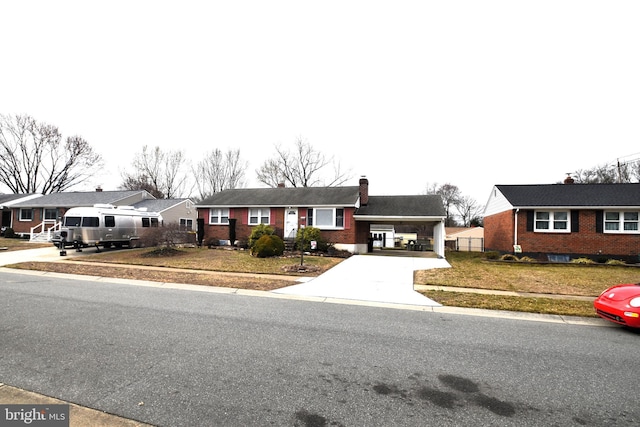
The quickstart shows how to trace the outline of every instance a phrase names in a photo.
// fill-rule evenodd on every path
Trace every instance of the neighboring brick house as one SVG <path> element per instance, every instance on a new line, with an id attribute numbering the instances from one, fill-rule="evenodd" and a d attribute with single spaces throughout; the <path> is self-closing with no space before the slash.
<path id="1" fill-rule="evenodd" d="M 224 240 L 247 240 L 254 226 L 263 223 L 273 227 L 277 235 L 284 239 L 295 238 L 298 228 L 309 226 L 319 228 L 324 241 L 332 243 L 338 249 L 348 250 L 353 253 L 365 253 L 369 250 L 371 224 L 396 224 L 417 223 L 434 225 L 434 253 L 444 257 L 444 220 L 446 215 L 440 196 L 369 196 L 369 184 L 367 178 L 361 178 L 358 186 L 334 187 L 315 187 L 232 189 L 217 193 L 197 205 L 199 223 L 204 228 L 204 239 Z"/>
<path id="2" fill-rule="evenodd" d="M 150 211 L 162 213 L 164 223 L 184 220 L 185 228 L 189 225 L 193 228 L 196 217 L 194 205 L 190 199 L 156 199 L 148 192 L 144 190 L 104 191 L 97 189 L 96 191 L 84 192 L 64 192 L 41 195 L 23 200 L 11 205 L 11 226 L 16 234 L 28 235 L 33 238 L 41 234 L 44 241 L 51 237 L 48 231 L 58 224 L 65 212 L 74 207 L 89 207 L 99 204 L 108 204 L 116 206 L 133 206 L 137 208 L 145 208 Z"/>
<path id="3" fill-rule="evenodd" d="M 12 208 L 15 204 L 40 196 L 36 194 L 0 194 L 0 209 L 2 217 L 1 221 L 1 225 L 2 235 L 4 235 L 4 231 L 9 228 L 12 228 L 13 224 L 13 213 Z"/>
<path id="4" fill-rule="evenodd" d="M 585 257 L 599 260 L 608 259 L 621 259 L 631 262 L 638 262 L 640 255 L 640 183 L 620 184 L 575 184 L 569 179 L 563 184 L 537 185 L 496 185 L 493 189 L 486 207 L 484 219 L 485 250 L 506 253 L 517 252 L 540 259 L 555 259 Z"/>

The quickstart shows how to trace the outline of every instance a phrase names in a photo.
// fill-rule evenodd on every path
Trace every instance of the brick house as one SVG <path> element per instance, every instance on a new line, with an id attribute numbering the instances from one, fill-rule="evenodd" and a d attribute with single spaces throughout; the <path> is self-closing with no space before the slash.
<path id="1" fill-rule="evenodd" d="M 563 184 L 537 185 L 495 185 L 485 209 L 484 224 L 485 250 L 506 253 L 519 253 L 541 259 L 562 259 L 588 257 L 596 260 L 617 259 L 638 263 L 640 255 L 640 183 L 618 184 L 574 184 L 570 178 Z"/>
<path id="2" fill-rule="evenodd" d="M 332 187 L 315 187 L 232 189 L 217 193 L 197 205 L 199 226 L 204 230 L 204 238 L 223 241 L 247 240 L 254 226 L 262 223 L 272 226 L 278 236 L 284 239 L 294 239 L 299 228 L 309 226 L 319 228 L 324 241 L 332 243 L 338 249 L 347 250 L 353 253 L 366 253 L 370 248 L 371 226 L 375 224 L 430 224 L 434 232 L 434 253 L 444 257 L 444 229 L 445 211 L 440 196 L 369 196 L 369 184 L 367 178 L 360 178 L 358 186 Z"/>

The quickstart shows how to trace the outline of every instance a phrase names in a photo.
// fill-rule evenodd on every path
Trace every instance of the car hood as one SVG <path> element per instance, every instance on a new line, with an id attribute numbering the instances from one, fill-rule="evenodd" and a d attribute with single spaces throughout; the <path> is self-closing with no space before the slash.
<path id="1" fill-rule="evenodd" d="M 601 295 L 609 300 L 616 301 L 622 301 L 630 299 L 636 297 L 640 297 L 640 285 L 620 285 L 608 289 Z"/>

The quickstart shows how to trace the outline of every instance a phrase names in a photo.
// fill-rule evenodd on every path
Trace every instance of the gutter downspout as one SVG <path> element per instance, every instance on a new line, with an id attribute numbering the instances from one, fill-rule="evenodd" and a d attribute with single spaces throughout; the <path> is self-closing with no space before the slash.
<path id="1" fill-rule="evenodd" d="M 514 231 L 514 251 L 515 249 L 515 248 L 518 244 L 518 216 L 519 208 L 517 208 L 515 209 L 514 218 L 514 224 L 515 222 Z"/>

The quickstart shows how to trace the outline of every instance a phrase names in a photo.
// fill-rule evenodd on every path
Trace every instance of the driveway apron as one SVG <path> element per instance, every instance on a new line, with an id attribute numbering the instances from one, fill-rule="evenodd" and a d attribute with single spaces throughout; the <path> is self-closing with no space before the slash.
<path id="1" fill-rule="evenodd" d="M 422 295 L 414 290 L 414 271 L 450 267 L 449 263 L 445 259 L 433 258 L 383 256 L 368 255 L 354 255 L 321 275 L 302 283 L 272 291 L 273 293 L 295 295 L 378 302 L 397 304 L 403 304 L 429 306 L 441 306 L 440 304 Z"/>

